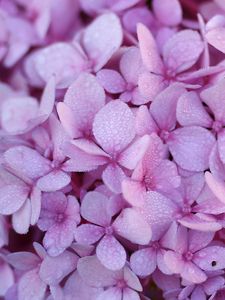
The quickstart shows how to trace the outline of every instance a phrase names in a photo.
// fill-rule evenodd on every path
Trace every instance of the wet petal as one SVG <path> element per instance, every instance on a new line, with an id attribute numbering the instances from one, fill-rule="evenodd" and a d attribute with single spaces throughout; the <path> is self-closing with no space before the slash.
<path id="1" fill-rule="evenodd" d="M 106 235 L 100 242 L 97 247 L 96 249 L 96 253 L 98 258 L 103 265 L 110 270 L 119 270 L 125 265 L 126 259 L 126 253 L 123 246 L 112 236 L 110 235 Z"/>
<path id="2" fill-rule="evenodd" d="M 111 13 L 107 13 L 100 16 L 93 21 L 87 28 L 84 33 L 83 40 L 83 45 L 88 55 L 90 60 L 94 61 L 94 70 L 97 71 L 103 67 L 111 57 L 119 48 L 122 42 L 123 35 L 121 26 L 119 18 L 115 14 Z"/>
<path id="3" fill-rule="evenodd" d="M 208 158 L 213 147 L 215 142 L 214 136 L 207 130 L 203 128 L 195 126 L 191 126 L 189 127 L 185 127 L 177 129 L 171 134 L 168 143 L 170 151 L 176 163 L 182 168 L 191 171 L 203 171 L 207 169 L 209 165 L 209 160 Z"/>
<path id="4" fill-rule="evenodd" d="M 106 151 L 111 154 L 120 152 L 122 150 L 131 142 L 135 135 L 134 121 L 134 116 L 132 112 L 128 106 L 121 101 L 117 100 L 110 102 L 106 105 L 96 114 L 93 126 L 93 132 L 95 137 L 97 141 L 102 147 Z"/>

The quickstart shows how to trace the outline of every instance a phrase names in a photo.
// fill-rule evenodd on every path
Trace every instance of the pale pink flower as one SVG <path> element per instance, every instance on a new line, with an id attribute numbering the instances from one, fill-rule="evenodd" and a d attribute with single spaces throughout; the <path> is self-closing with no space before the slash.
<path id="1" fill-rule="evenodd" d="M 138 86 L 138 80 L 139 76 L 143 71 L 143 67 L 139 49 L 135 47 L 130 47 L 122 56 L 120 60 L 120 73 L 114 70 L 108 69 L 104 69 L 100 70 L 97 74 L 97 78 L 101 84 L 108 93 L 115 94 L 120 94 L 120 99 L 125 102 L 130 102 L 136 105 L 143 104 L 149 102 L 149 99 L 142 96 L 139 91 Z"/>
<path id="2" fill-rule="evenodd" d="M 224 268 L 225 260 L 225 254 L 224 247 L 218 245 L 218 246 L 209 245 L 213 238 L 214 234 L 209 232 L 189 231 L 184 227 L 181 226 L 177 227 L 176 226 L 171 230 L 175 230 L 174 235 L 175 236 L 174 240 L 169 240 L 167 247 L 172 250 L 167 251 L 164 257 L 165 262 L 170 270 L 174 273 L 179 274 L 184 279 L 190 282 L 195 283 L 200 283 L 206 281 L 207 278 L 206 271 L 220 270 Z"/>
<path id="3" fill-rule="evenodd" d="M 106 13 L 95 19 L 79 36 L 73 43 L 59 42 L 38 50 L 30 55 L 27 59 L 25 65 L 26 73 L 31 84 L 35 86 L 43 86 L 44 83 L 47 82 L 52 75 L 56 75 L 56 83 L 58 88 L 66 88 L 75 80 L 82 71 L 92 70 L 96 72 L 102 68 L 119 48 L 122 42 L 123 33 L 119 19 L 114 13 Z M 111 30 L 112 26 L 115 30 Z"/>
<path id="4" fill-rule="evenodd" d="M 40 216 L 37 224 L 40 229 L 47 232 L 46 233 L 42 243 L 47 250 L 48 254 L 52 256 L 56 256 L 64 252 L 65 249 L 69 247 L 72 243 L 74 239 L 74 235 L 77 224 L 80 222 L 79 208 L 79 204 L 76 198 L 73 196 L 68 195 L 67 197 L 61 192 L 55 192 L 53 193 L 44 193 L 42 197 L 42 206 Z"/>
<path id="5" fill-rule="evenodd" d="M 6 292 L 14 283 L 15 277 L 14 279 L 14 274 L 12 269 L 9 265 L 5 256 L 6 256 L 5 254 L 0 252 L 0 279 L 1 277 L 0 284 L 0 297 L 4 297 L 4 296 Z"/>
<path id="6" fill-rule="evenodd" d="M 121 182 L 126 176 L 125 171 L 134 169 L 138 162 L 144 154 L 148 146 L 149 140 L 148 135 L 135 139 L 135 119 L 131 110 L 126 104 L 119 100 L 115 100 L 110 102 L 101 109 L 99 111 L 95 116 L 93 124 L 93 134 L 99 146 L 91 140 L 83 139 L 74 140 L 66 145 L 64 148 L 64 153 L 71 158 L 66 164 L 67 165 L 66 170 L 71 171 L 89 171 L 95 169 L 99 166 L 105 165 L 106 167 L 102 175 L 103 182 L 114 192 L 119 193 L 121 192 Z"/>
<path id="7" fill-rule="evenodd" d="M 113 222 L 112 218 L 118 211 L 115 210 L 115 206 L 112 201 L 116 200 L 112 198 L 108 198 L 104 195 L 98 192 L 88 192 L 82 201 L 81 208 L 81 216 L 86 220 L 93 224 L 83 224 L 78 227 L 75 232 L 75 238 L 78 243 L 86 245 L 94 244 L 99 241 L 96 248 L 96 255 L 104 266 L 112 270 L 117 270 L 122 268 L 126 261 L 126 252 L 124 248 L 117 239 L 117 236 L 124 238 L 136 244 L 145 245 L 151 240 L 151 230 L 148 224 L 143 219 L 139 213 L 130 208 L 125 208 Z"/>
<path id="8" fill-rule="evenodd" d="M 130 269 L 130 268 L 126 266 L 122 269 L 118 271 L 112 271 L 105 268 L 98 260 L 96 256 L 90 256 L 82 258 L 78 262 L 78 272 L 84 281 L 91 286 L 96 287 L 102 287 L 106 289 L 99 294 L 96 300 L 111 299 L 115 300 L 126 299 L 135 299 L 140 300 L 139 292 L 142 292 L 142 287 L 138 278 Z"/>
<path id="9" fill-rule="evenodd" d="M 76 268 L 78 259 L 78 256 L 68 251 L 65 252 L 56 257 L 52 257 L 48 256 L 43 247 L 39 243 L 34 243 L 34 247 L 37 255 L 30 252 L 18 252 L 12 253 L 7 256 L 7 261 L 16 269 L 23 272 L 18 281 L 17 286 L 17 294 L 18 300 L 28 300 L 32 299 L 37 300 L 44 300 L 46 291 L 48 286 L 53 287 L 57 286 L 64 278 Z"/>
<path id="10" fill-rule="evenodd" d="M 122 183 L 122 189 L 123 195 L 128 202 L 136 206 L 140 206 L 143 205 L 147 191 L 157 191 L 161 193 L 168 193 L 172 190 L 176 188 L 180 185 L 180 177 L 178 173 L 176 165 L 171 161 L 166 158 L 166 150 L 160 138 L 157 135 L 153 134 L 150 137 L 150 143 L 148 148 L 144 156 L 133 171 L 131 178 L 125 179 Z"/>

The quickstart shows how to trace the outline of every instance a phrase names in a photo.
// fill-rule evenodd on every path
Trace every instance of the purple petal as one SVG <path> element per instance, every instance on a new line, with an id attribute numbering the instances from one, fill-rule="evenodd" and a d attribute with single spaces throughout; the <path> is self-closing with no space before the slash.
<path id="1" fill-rule="evenodd" d="M 156 253 L 152 248 L 148 248 L 146 249 L 138 250 L 131 255 L 130 262 L 132 270 L 139 276 L 143 276 L 144 277 L 149 275 L 153 273 L 156 268 Z"/>
<path id="2" fill-rule="evenodd" d="M 99 240 L 104 234 L 104 228 L 102 228 L 102 227 L 90 224 L 82 224 L 82 225 L 76 228 L 74 233 L 75 239 L 77 242 L 83 245 L 89 245 L 93 244 Z"/>
<path id="3" fill-rule="evenodd" d="M 209 165 L 208 158 L 215 142 L 214 136 L 207 130 L 203 128 L 195 126 L 191 126 L 189 127 L 185 127 L 177 129 L 171 134 L 168 143 L 170 151 L 174 159 L 179 166 L 184 169 L 191 171 L 203 171 L 207 169 Z"/>
<path id="4" fill-rule="evenodd" d="M 110 270 L 119 270 L 125 265 L 126 259 L 126 253 L 123 246 L 112 236 L 110 235 L 106 235 L 100 242 L 97 247 L 96 249 L 96 253 L 98 258 L 103 265 Z"/>
<path id="5" fill-rule="evenodd" d="M 134 116 L 132 112 L 128 106 L 124 103 L 118 100 L 110 102 L 106 105 L 96 114 L 93 126 L 93 132 L 95 137 L 97 141 L 102 147 L 106 151 L 111 154 L 115 154 L 118 153 L 126 147 L 133 139 L 135 135 L 135 131 Z"/>
<path id="6" fill-rule="evenodd" d="M 225 251 L 224 247 L 220 246 L 210 246 L 197 252 L 194 257 L 194 262 L 202 269 L 206 271 L 213 271 L 220 270 L 224 269 L 225 265 Z"/>
<path id="7" fill-rule="evenodd" d="M 82 217 L 88 221 L 101 226 L 109 226 L 111 221 L 111 216 L 108 210 L 109 201 L 107 197 L 104 195 L 100 193 L 95 191 L 91 191 L 86 194 L 82 201 L 81 208 L 81 213 Z"/>
<path id="8" fill-rule="evenodd" d="M 97 78 L 99 82 L 104 88 L 107 92 L 114 94 L 116 94 L 124 92 L 126 89 L 126 83 L 122 76 L 117 71 L 108 69 L 101 69 L 97 74 Z"/>
<path id="9" fill-rule="evenodd" d="M 23 185 L 4 185 L 6 186 L 0 188 L 0 213 L 5 215 L 9 215 L 14 213 L 19 209 L 20 209 L 27 198 L 29 193 L 29 189 L 27 186 Z"/>
<path id="10" fill-rule="evenodd" d="M 145 245 L 149 243 L 151 238 L 151 229 L 147 222 L 143 219 L 142 215 L 133 209 L 131 208 L 125 208 L 121 213 L 116 219 L 113 223 L 113 227 L 115 231 L 118 235 L 123 237 L 132 242 L 133 243 L 141 245 Z"/>
<path id="11" fill-rule="evenodd" d="M 84 33 L 83 40 L 83 45 L 88 55 L 90 60 L 94 61 L 94 71 L 99 71 L 119 48 L 122 42 L 123 35 L 121 26 L 119 18 L 115 14 L 111 13 L 106 13 L 96 18 L 87 28 Z"/>
<path id="12" fill-rule="evenodd" d="M 153 3 L 153 10 L 158 20 L 163 24 L 167 26 L 175 26 L 182 22 L 182 8 L 178 0 L 168 0 L 164 1 L 163 6 L 162 3 L 159 1 L 161 0 L 154 0 Z"/>
<path id="13" fill-rule="evenodd" d="M 163 54 L 164 60 L 166 64 L 169 69 L 174 71 L 177 73 L 184 71 L 188 69 L 195 64 L 201 54 L 203 50 L 203 43 L 199 34 L 197 31 L 189 30 L 182 30 L 171 37 L 166 43 L 163 50 Z"/>

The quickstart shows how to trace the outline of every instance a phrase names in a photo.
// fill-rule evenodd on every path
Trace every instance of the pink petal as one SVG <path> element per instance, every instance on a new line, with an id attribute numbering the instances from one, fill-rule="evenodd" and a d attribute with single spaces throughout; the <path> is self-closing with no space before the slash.
<path id="1" fill-rule="evenodd" d="M 189 127 L 185 127 L 177 129 L 171 134 L 168 143 L 170 151 L 176 163 L 182 168 L 191 171 L 202 171 L 208 168 L 209 165 L 208 158 L 215 142 L 214 136 L 207 130 L 203 128 L 195 126 L 191 126 Z"/>
<path id="2" fill-rule="evenodd" d="M 103 265 L 110 270 L 119 270 L 125 265 L 126 259 L 126 253 L 123 246 L 112 236 L 108 235 L 106 235 L 100 242 L 97 247 L 96 249 L 96 253 L 98 258 Z"/>
<path id="3" fill-rule="evenodd" d="M 169 131 L 170 130 L 174 128 L 176 123 L 176 110 L 177 102 L 180 96 L 185 93 L 185 89 L 182 87 L 178 86 L 175 84 L 170 86 L 164 90 L 159 94 L 158 95 L 153 102 L 150 108 L 150 111 L 154 119 L 160 128 L 161 129 Z"/>
<path id="4" fill-rule="evenodd" d="M 30 196 L 31 206 L 31 219 L 30 221 L 31 225 L 35 225 L 37 222 L 39 218 L 41 209 L 41 199 L 42 197 L 41 192 L 38 188 L 34 187 L 32 191 Z"/>
<path id="5" fill-rule="evenodd" d="M 101 69 L 108 61 L 112 56 L 119 48 L 122 42 L 123 35 L 122 34 L 122 30 L 119 18 L 115 14 L 111 13 L 105 13 L 94 20 L 86 29 L 84 33 L 83 40 L 83 45 L 85 50 L 88 55 L 89 59 L 94 62 L 94 70 L 95 72 Z"/>
<path id="6" fill-rule="evenodd" d="M 158 268 L 162 273 L 166 274 L 171 275 L 171 272 L 167 266 L 164 259 L 164 256 L 166 252 L 166 250 L 162 249 L 161 250 L 157 252 L 157 264 Z"/>
<path id="7" fill-rule="evenodd" d="M 4 130 L 8 132 L 9 133 L 13 134 L 22 132 L 28 128 L 30 120 L 36 117 L 37 117 L 38 111 L 38 103 L 36 99 L 31 97 L 18 97 L 14 98 L 10 98 L 6 100 L 8 101 L 3 102 L 1 109 L 1 124 Z"/>
<path id="8" fill-rule="evenodd" d="M 182 8 L 178 0 L 171 0 L 173 1 L 168 0 L 164 1 L 163 5 L 160 4 L 163 4 L 159 1 L 161 0 L 154 0 L 153 3 L 153 9 L 154 13 L 159 21 L 164 25 L 169 26 L 175 26 L 182 22 Z"/>
<path id="9" fill-rule="evenodd" d="M 93 287 L 106 287 L 110 286 L 115 285 L 116 281 L 116 276 L 114 276 L 120 274 L 118 273 L 108 269 L 102 265 L 96 256 L 87 256 L 80 259 L 79 259 L 77 268 L 79 274 L 84 281 L 85 282 L 89 285 Z"/>
<path id="10" fill-rule="evenodd" d="M 62 224 L 56 224 L 49 229 L 48 229 L 43 240 L 43 244 L 47 251 L 50 256 L 57 256 L 61 254 L 67 248 L 72 244 L 74 237 L 74 232 L 76 227 L 74 223 L 67 221 L 63 221 L 65 222 L 61 225 Z"/>
<path id="11" fill-rule="evenodd" d="M 178 122 L 183 126 L 193 126 L 191 125 L 206 127 L 210 127 L 212 124 L 212 120 L 207 112 L 204 107 L 198 96 L 198 94 L 194 92 L 189 92 L 182 95 L 181 96 L 178 101 L 176 110 L 176 114 Z"/>
<path id="12" fill-rule="evenodd" d="M 13 252 L 15 253 L 10 253 L 7 257 L 7 259 L 8 263 L 12 265 L 15 268 L 19 270 L 26 271 L 31 270 L 38 266 L 40 260 L 38 256 L 30 252 Z"/>
<path id="13" fill-rule="evenodd" d="M 122 289 L 121 289 L 117 287 L 111 287 L 109 288 L 103 292 L 98 296 L 98 300 L 103 300 L 107 299 L 114 300 L 118 300 L 122 299 Z"/>
<path id="14" fill-rule="evenodd" d="M 150 191 L 146 194 L 146 200 L 145 204 L 140 210 L 143 215 L 146 219 L 152 229 L 153 235 L 152 239 L 154 240 L 161 236 L 162 232 L 163 232 L 167 229 L 174 218 L 174 214 L 177 209 L 176 205 L 169 199 L 162 195 L 156 192 Z"/>
<path id="15" fill-rule="evenodd" d="M 4 185 L 6 186 L 0 188 L 0 213 L 5 215 L 9 215 L 14 213 L 19 209 L 20 209 L 27 198 L 29 193 L 29 188 L 25 186 L 21 185 Z"/>
<path id="16" fill-rule="evenodd" d="M 57 105 L 57 110 L 60 121 L 62 125 L 65 130 L 69 135 L 69 136 L 73 138 L 78 137 L 82 137 L 82 133 L 81 133 L 76 120 L 74 117 L 74 115 L 73 111 L 68 105 L 63 102 L 59 102 Z"/>
<path id="17" fill-rule="evenodd" d="M 99 165 L 103 165 L 106 164 L 107 160 L 107 154 L 104 152 L 93 143 L 92 145 L 90 141 L 90 145 L 89 149 L 87 144 L 87 147 L 90 153 L 88 153 L 82 149 L 71 143 L 67 143 L 64 147 L 64 152 L 67 156 L 72 158 L 64 163 L 62 169 L 67 172 L 75 171 L 78 172 L 88 171 L 96 169 Z M 93 145 L 94 147 L 91 146 Z"/>
<path id="18" fill-rule="evenodd" d="M 88 221 L 101 226 L 109 226 L 111 221 L 111 217 L 112 217 L 109 213 L 107 208 L 109 201 L 107 197 L 101 193 L 94 191 L 92 191 L 87 193 L 84 197 L 82 201 L 81 208 L 81 213 L 82 217 Z"/>
<path id="19" fill-rule="evenodd" d="M 213 271 L 220 270 L 224 269 L 225 265 L 225 250 L 223 246 L 210 246 L 197 252 L 194 257 L 194 262 L 202 269 L 206 271 Z"/>
<path id="20" fill-rule="evenodd" d="M 39 76 L 46 82 L 55 74 L 56 80 L 56 84 L 58 88 L 63 88 L 68 87 L 79 74 L 83 68 L 84 64 L 84 60 L 80 53 L 68 43 L 58 42 L 60 43 L 55 43 L 40 50 L 36 54 L 34 61 L 36 70 Z"/>
<path id="21" fill-rule="evenodd" d="M 191 296 L 192 298 L 192 300 L 205 300 L 207 299 L 204 291 L 202 287 L 200 286 L 196 288 L 195 288 Z"/>
<path id="22" fill-rule="evenodd" d="M 212 295 L 214 293 L 223 286 L 224 286 L 225 281 L 223 277 L 221 276 L 215 276 L 217 277 L 209 278 L 208 279 L 204 284 L 204 289 L 207 295 Z"/>
<path id="23" fill-rule="evenodd" d="M 136 180 L 124 179 L 122 183 L 122 191 L 123 195 L 127 202 L 131 204 L 133 206 L 141 207 L 144 205 L 145 201 L 145 195 L 146 191 L 145 189 L 140 182 L 134 181 Z"/>
<path id="24" fill-rule="evenodd" d="M 143 24 L 139 23 L 137 26 L 137 32 L 141 54 L 143 62 L 143 63 L 150 72 L 161 73 L 162 75 L 163 65 L 163 64 L 159 54 L 155 40 L 152 34 Z"/>
<path id="25" fill-rule="evenodd" d="M 135 291 L 129 288 L 125 288 L 123 291 L 123 300 L 140 300 L 140 298 L 139 294 Z"/>
<path id="26" fill-rule="evenodd" d="M 145 221 L 140 213 L 131 208 L 125 208 L 121 213 L 116 219 L 113 223 L 113 227 L 115 231 L 118 235 L 123 237 L 133 243 L 141 245 L 145 245 L 149 243 L 151 239 L 151 229 L 147 222 Z"/>
<path id="27" fill-rule="evenodd" d="M 185 263 L 183 268 L 181 272 L 181 277 L 186 280 L 193 283 L 198 284 L 203 282 L 206 281 L 207 277 L 205 273 L 197 266 L 191 262 L 186 262 L 188 263 Z"/>
<path id="28" fill-rule="evenodd" d="M 178 174 L 177 168 L 175 164 L 174 163 L 170 161 L 165 159 L 154 169 L 149 172 L 147 171 L 147 175 L 152 176 L 153 186 L 155 187 L 151 189 L 164 192 L 174 190 L 172 189 L 177 188 L 180 186 L 181 180 L 180 176 Z"/>
<path id="29" fill-rule="evenodd" d="M 83 245 L 89 245 L 93 244 L 99 240 L 104 234 L 104 228 L 102 228 L 102 227 L 90 224 L 82 224 L 82 225 L 75 229 L 74 235 L 77 242 Z"/>
<path id="30" fill-rule="evenodd" d="M 13 214 L 12 219 L 12 224 L 15 231 L 20 234 L 25 234 L 28 232 L 30 224 L 31 218 L 31 206 L 30 201 L 28 198 L 23 205 L 18 211 Z"/>
<path id="31" fill-rule="evenodd" d="M 147 99 L 146 102 L 154 101 L 155 97 L 166 87 L 166 85 L 163 80 L 163 77 L 159 74 L 143 72 L 144 73 L 140 74 L 138 81 L 138 85 L 140 94 Z"/>
<path id="32" fill-rule="evenodd" d="M 71 180 L 70 175 L 60 170 L 53 170 L 53 171 L 42 177 L 37 181 L 37 187 L 42 191 L 47 192 L 51 192 L 59 190 L 63 188 L 69 184 Z"/>
<path id="33" fill-rule="evenodd" d="M 195 64 L 201 54 L 203 50 L 203 43 L 199 34 L 197 31 L 189 30 L 182 30 L 171 37 L 166 43 L 163 50 L 163 54 L 164 60 L 166 64 L 169 69 L 179 73 L 188 69 Z"/>
<path id="34" fill-rule="evenodd" d="M 193 215 L 185 216 L 178 221 L 181 224 L 186 227 L 194 230 L 205 231 L 212 231 L 212 232 L 220 230 L 222 227 L 220 223 L 215 220 L 206 220 L 202 218 L 196 214 L 191 214 Z"/>
<path id="35" fill-rule="evenodd" d="M 206 40 L 207 38 L 208 43 L 214 47 L 218 50 L 224 53 L 225 53 L 225 44 L 224 40 L 225 36 L 225 28 L 221 27 L 219 27 L 208 31 L 205 36 Z"/>
<path id="36" fill-rule="evenodd" d="M 42 195 L 42 206 L 41 217 L 46 218 L 46 216 L 49 217 L 49 212 L 53 213 L 54 214 L 61 213 L 65 212 L 67 205 L 67 199 L 64 193 L 57 191 L 58 192 L 44 193 Z M 48 230 L 43 228 L 42 230 Z"/>
<path id="37" fill-rule="evenodd" d="M 225 212 L 225 203 L 222 202 L 217 199 L 211 191 L 208 186 L 206 186 L 201 194 L 199 200 L 198 198 L 198 203 L 194 208 L 194 212 L 196 212 L 208 214 L 212 214 L 217 215 Z M 199 201 L 200 199 L 200 203 Z"/>
<path id="38" fill-rule="evenodd" d="M 205 175 L 205 179 L 207 184 L 213 193 L 221 202 L 225 203 L 225 186 L 224 181 L 217 177 L 212 175 L 210 172 L 206 172 Z"/>
<path id="39" fill-rule="evenodd" d="M 114 70 L 106 69 L 101 69 L 97 74 L 97 78 L 99 82 L 104 88 L 107 92 L 114 94 L 122 93 L 122 92 L 126 90 L 126 83 L 122 76 L 121 77 L 120 73 Z"/>
<path id="40" fill-rule="evenodd" d="M 135 47 L 130 47 L 122 56 L 120 62 L 120 68 L 121 72 L 125 79 L 128 83 L 132 83 L 133 85 L 137 85 L 138 79 L 139 76 L 142 70 L 143 70 L 142 61 L 139 49 Z"/>
<path id="41" fill-rule="evenodd" d="M 217 143 L 216 143 L 213 148 L 210 154 L 209 160 L 209 164 L 210 170 L 215 176 L 220 177 L 224 179 L 225 177 L 224 166 L 220 158 L 218 151 Z"/>
<path id="42" fill-rule="evenodd" d="M 94 156 L 102 156 L 105 158 L 109 157 L 110 156 L 106 153 L 98 146 L 93 142 L 91 140 L 85 139 L 74 139 L 76 140 L 72 140 L 71 143 L 73 145 L 79 149 L 85 152 Z M 76 155 L 71 155 L 71 159 L 72 158 L 76 159 Z"/>
<path id="43" fill-rule="evenodd" d="M 150 141 L 150 136 L 148 135 L 144 135 L 143 137 L 139 138 L 134 142 L 125 150 L 120 154 L 118 161 L 120 164 L 128 169 L 133 170 L 141 159 L 142 159 L 149 145 Z"/>
<path id="44" fill-rule="evenodd" d="M 164 256 L 164 259 L 167 266 L 173 273 L 177 274 L 181 273 L 182 269 L 183 269 L 185 264 L 183 260 L 181 255 L 173 251 L 167 251 Z"/>
<path id="45" fill-rule="evenodd" d="M 65 143 L 69 141 L 69 137 L 68 136 L 57 117 L 53 114 L 51 114 L 51 115 L 49 118 L 49 126 L 51 138 L 52 145 L 53 149 L 52 154 L 53 166 L 56 160 L 56 164 L 57 162 L 61 162 L 65 160 L 65 156 L 62 150 Z"/>
<path id="46" fill-rule="evenodd" d="M 141 23 L 145 25 L 149 29 L 153 22 L 153 17 L 152 12 L 146 7 L 142 6 L 138 7 L 139 6 L 132 8 L 124 12 L 122 20 L 123 20 L 123 24 L 125 28 L 125 29 L 134 34 L 136 34 L 137 26 L 137 24 Z"/>
<path id="47" fill-rule="evenodd" d="M 140 87 L 139 86 L 135 88 L 134 89 L 131 96 L 131 103 L 137 106 L 141 106 L 140 105 L 148 103 L 150 100 L 146 97 L 143 96 L 140 90 Z"/>
<path id="48" fill-rule="evenodd" d="M 205 247 L 213 240 L 214 234 L 213 232 L 202 232 L 194 230 L 190 230 L 192 231 L 189 231 L 189 250 L 193 252 L 195 252 Z"/>
<path id="49" fill-rule="evenodd" d="M 92 125 L 95 115 L 105 104 L 105 94 L 103 89 L 98 82 L 95 76 L 87 73 L 82 73 L 73 83 L 68 89 L 65 95 L 64 99 L 64 103 L 70 107 L 73 112 L 73 116 L 77 116 L 75 117 L 72 124 L 75 130 L 73 135 L 75 138 L 82 137 L 91 133 Z M 67 124 L 68 121 L 66 120 L 67 114 L 62 113 L 59 118 L 62 119 L 63 123 Z"/>
<path id="50" fill-rule="evenodd" d="M 212 111 L 217 121 L 222 121 L 224 124 L 225 119 L 224 117 L 225 109 L 224 98 L 223 98 L 221 93 L 223 93 L 225 86 L 225 79 L 222 79 L 219 81 L 214 85 L 202 91 L 200 95 L 203 100 L 209 107 Z"/>
<path id="51" fill-rule="evenodd" d="M 0 296 L 4 297 L 5 296 L 8 289 L 12 286 L 13 286 L 14 282 L 14 277 L 12 269 L 6 264 L 8 263 L 1 262 L 0 273 L 0 277 L 3 279 L 0 282 Z"/>
<path id="52" fill-rule="evenodd" d="M 117 193 L 115 194 L 121 193 L 121 183 L 125 178 L 126 180 L 126 176 L 121 168 L 117 165 L 109 164 L 105 170 L 104 170 L 102 175 L 102 179 L 105 184 L 112 192 Z"/>
<path id="53" fill-rule="evenodd" d="M 32 149 L 25 146 L 17 146 L 11 148 L 4 153 L 4 158 L 7 164 L 13 169 L 17 171 L 25 176 L 33 179 L 44 175 L 48 172 L 50 171 L 50 165 L 49 161 L 40 155 L 37 151 Z"/>
<path id="54" fill-rule="evenodd" d="M 162 235 L 160 238 L 160 245 L 164 248 L 168 249 L 177 250 L 177 252 L 182 253 L 186 250 L 187 246 L 187 229 L 178 225 L 179 224 L 175 221 L 173 222 L 172 222 L 170 226 L 166 232 L 162 234 Z M 178 241 L 179 239 L 179 249 L 177 249 L 177 247 Z"/>
<path id="55" fill-rule="evenodd" d="M 18 286 L 18 300 L 31 300 L 29 299 L 39 300 L 43 299 L 46 291 L 47 286 L 40 278 L 38 274 L 38 270 L 34 269 L 24 274 L 19 281 Z"/>
<path id="56" fill-rule="evenodd" d="M 66 282 L 66 283 L 63 290 L 64 290 L 64 294 L 67 300 L 78 300 L 80 299 L 85 300 L 96 299 L 98 295 L 102 292 L 102 289 L 89 286 L 79 275 L 77 271 L 76 270 L 69 278 Z"/>
<path id="57" fill-rule="evenodd" d="M 138 277 L 136 276 L 128 266 L 125 266 L 123 270 L 124 275 L 124 279 L 127 283 L 127 286 L 132 289 L 138 291 L 143 291 L 143 289 Z"/>
<path id="58" fill-rule="evenodd" d="M 218 149 L 219 157 L 224 165 L 225 159 L 225 154 L 224 156 L 225 146 L 225 130 L 222 130 L 222 131 L 218 133 L 217 137 L 217 141 Z"/>
<path id="59" fill-rule="evenodd" d="M 0 247 L 3 247 L 4 245 L 8 245 L 9 240 L 8 231 L 8 223 L 5 217 L 4 216 L 0 216 Z"/>
<path id="60" fill-rule="evenodd" d="M 158 129 L 156 124 L 151 115 L 146 105 L 141 105 L 138 109 L 136 113 L 136 123 L 135 125 L 137 134 L 140 136 L 142 136 L 146 134 L 150 134 L 153 132 L 157 132 Z"/>
<path id="61" fill-rule="evenodd" d="M 146 249 L 138 250 L 131 255 L 130 262 L 132 270 L 139 276 L 143 276 L 144 277 L 149 275 L 153 273 L 156 268 L 156 253 L 152 248 L 148 248 Z"/>
<path id="62" fill-rule="evenodd" d="M 55 101 L 55 79 L 53 75 L 48 81 L 44 89 L 40 102 L 39 111 L 39 115 L 41 116 L 43 115 L 44 117 L 43 122 L 48 119 L 48 118 L 52 111 L 54 107 Z"/>
<path id="63" fill-rule="evenodd" d="M 95 137 L 97 141 L 102 147 L 106 151 L 111 154 L 118 153 L 122 150 L 131 142 L 135 135 L 134 120 L 134 116 L 128 105 L 118 100 L 110 102 L 106 105 L 96 114 L 93 126 L 93 132 Z"/>
<path id="64" fill-rule="evenodd" d="M 40 267 L 39 274 L 43 282 L 50 285 L 54 285 L 58 284 L 61 280 L 75 269 L 77 264 L 78 258 L 78 256 L 77 256 L 72 253 L 68 251 L 63 251 L 65 252 L 59 255 L 60 256 L 54 257 L 46 256 L 46 257 L 43 261 Z"/>

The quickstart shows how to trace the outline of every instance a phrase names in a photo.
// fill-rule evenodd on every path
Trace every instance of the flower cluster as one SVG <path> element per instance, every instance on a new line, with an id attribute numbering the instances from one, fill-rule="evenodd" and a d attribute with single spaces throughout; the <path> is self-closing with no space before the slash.
<path id="1" fill-rule="evenodd" d="M 225 300 L 225 4 L 224 0 L 199 1 L 195 0 L 67 0 L 0 0 L 0 298 L 7 300 Z"/>

